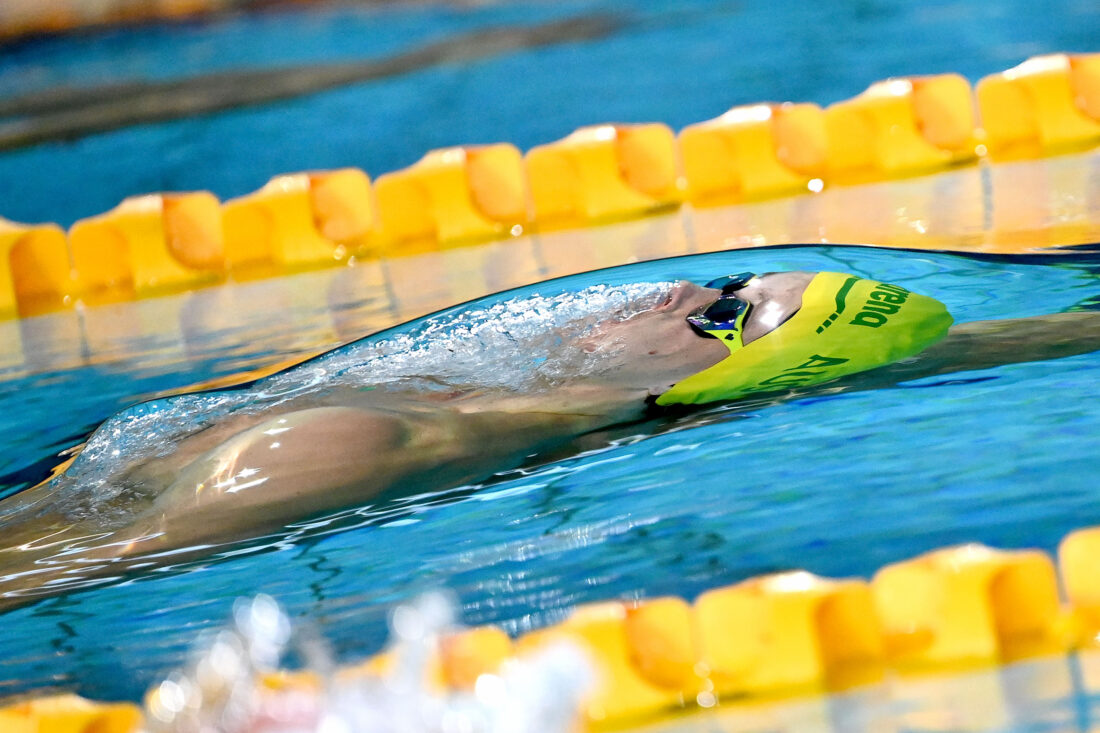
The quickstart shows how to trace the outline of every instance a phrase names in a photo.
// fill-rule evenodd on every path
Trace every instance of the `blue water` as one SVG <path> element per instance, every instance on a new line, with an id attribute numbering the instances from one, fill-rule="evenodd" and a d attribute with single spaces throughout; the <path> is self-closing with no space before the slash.
<path id="1" fill-rule="evenodd" d="M 525 148 L 560 138 L 578 127 L 601 122 L 662 121 L 676 128 L 717 116 L 733 105 L 770 100 L 830 103 L 859 93 L 871 82 L 888 76 L 958 72 L 975 81 L 1040 53 L 1095 51 L 1100 32 L 1100 5 L 1090 0 L 1054 2 L 951 0 L 914 3 L 907 0 L 796 1 L 773 3 L 693 0 L 568 0 L 561 2 L 486 3 L 460 7 L 354 8 L 274 12 L 167 28 L 155 27 L 32 42 L 5 49 L 0 58 L 0 97 L 47 88 L 184 76 L 221 70 L 385 57 L 455 33 L 509 24 L 529 25 L 589 13 L 609 13 L 623 20 L 622 30 L 601 41 L 549 46 L 342 88 L 270 105 L 111 132 L 0 155 L 0 216 L 20 221 L 70 222 L 111 208 L 126 196 L 161 190 L 209 189 L 223 198 L 252 192 L 274 174 L 355 165 L 374 176 L 408 165 L 429 149 L 452 145 L 508 141 Z"/>
<path id="2" fill-rule="evenodd" d="M 552 622 L 577 602 L 674 594 L 689 598 L 707 588 L 766 572 L 799 567 L 830 576 L 868 575 L 881 565 L 944 545 L 974 541 L 1000 546 L 1053 548 L 1066 531 L 1100 522 L 1094 479 L 1100 467 L 1092 438 L 1100 431 L 1100 412 L 1090 408 L 1100 370 L 1100 353 L 923 379 L 886 389 L 808 398 L 738 412 L 721 406 L 683 417 L 677 430 L 658 434 L 616 435 L 612 446 L 476 486 L 348 510 L 206 560 L 162 568 L 118 585 L 91 589 L 5 614 L 0 650 L 0 694 L 56 685 L 104 698 L 137 698 L 151 681 L 177 663 L 198 630 L 221 624 L 235 596 L 264 591 L 286 604 L 292 616 L 324 633 L 344 662 L 375 652 L 384 637 L 384 616 L 389 605 L 440 585 L 456 592 L 467 623 L 499 623 L 513 633 Z M 547 295 L 597 284 L 689 278 L 701 282 L 718 272 L 739 270 L 838 269 L 901 283 L 944 300 L 959 322 L 1040 315 L 1090 303 L 1100 292 L 1100 261 L 1088 253 L 1016 260 L 836 247 L 794 247 L 709 254 L 645 263 L 552 281 L 517 291 Z M 22 386 L 42 404 L 65 402 L 67 385 L 50 381 Z M 106 394 L 99 403 L 105 419 L 116 400 Z M 100 380 L 92 367 L 84 377 L 90 392 Z M 493 296 L 463 307 L 481 307 L 505 296 Z M 6 445 L 0 458 L 16 459 Z"/>
<path id="3" fill-rule="evenodd" d="M 54 686 L 106 699 L 138 699 L 149 683 L 177 664 L 199 630 L 221 626 L 236 595 L 265 591 L 279 598 L 299 622 L 317 626 L 345 662 L 377 650 L 390 605 L 441 584 L 458 594 L 467 623 L 496 622 L 515 632 L 552 622 L 577 602 L 697 592 L 764 572 L 797 567 L 828 575 L 867 575 L 883 564 L 958 541 L 1051 550 L 1064 532 L 1100 521 L 1094 494 L 1100 414 L 1093 408 L 1100 356 L 1092 354 L 928 379 L 894 388 L 799 400 L 744 412 L 713 409 L 687 417 L 675 432 L 618 436 L 615 446 L 459 491 L 358 508 L 234 551 L 240 554 L 163 568 L 125 582 L 52 599 L 3 615 L 0 639 L 0 696 Z M 773 99 L 833 103 L 887 76 L 957 71 L 973 81 L 1042 52 L 1098 50 L 1100 6 L 1091 0 L 1052 3 L 878 0 L 770 3 L 694 0 L 566 1 L 288 11 L 27 42 L 0 51 L 0 98 L 64 86 L 161 79 L 227 70 L 386 57 L 453 34 L 505 24 L 534 24 L 591 12 L 611 12 L 625 24 L 608 39 L 529 50 L 338 89 L 275 104 L 106 133 L 0 154 L 0 217 L 65 223 L 109 209 L 125 196 L 159 190 L 208 189 L 225 198 L 252 191 L 278 172 L 355 165 L 375 175 L 410 164 L 429 148 L 504 140 L 528 148 L 598 121 L 663 121 L 676 128 L 718 115 L 732 105 Z M 334 344 L 325 309 L 275 308 L 316 281 L 303 276 L 259 287 L 273 304 L 216 331 L 142 337 L 72 364 L 64 359 L 66 319 L 77 318 L 88 334 L 97 322 L 157 317 L 160 300 L 6 325 L 20 334 L 29 363 L 0 369 L 0 474 L 9 476 L 0 493 L 17 489 L 100 421 L 140 398 Z M 1086 255 L 1022 261 L 831 248 L 791 248 L 669 260 L 565 280 L 525 290 L 579 289 L 597 282 L 709 277 L 733 269 L 837 268 L 900 282 L 945 300 L 959 321 L 1045 314 L 1098 298 L 1098 261 Z M 366 331 L 388 323 L 386 304 L 365 293 L 352 310 Z M 215 311 L 218 295 L 191 295 L 182 310 Z"/>

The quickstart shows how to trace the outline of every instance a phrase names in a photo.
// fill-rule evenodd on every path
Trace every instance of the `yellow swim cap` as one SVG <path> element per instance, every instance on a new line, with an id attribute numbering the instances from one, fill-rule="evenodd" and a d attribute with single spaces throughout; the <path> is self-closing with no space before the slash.
<path id="1" fill-rule="evenodd" d="M 943 338 L 953 320 L 941 302 L 896 286 L 841 273 L 819 272 L 804 291 L 800 309 L 781 326 L 743 347 L 735 332 L 712 331 L 731 351 L 731 355 L 718 364 L 679 382 L 655 400 L 659 405 L 697 404 L 738 398 L 752 393 L 781 391 L 818 384 L 894 362 L 916 354 Z"/>

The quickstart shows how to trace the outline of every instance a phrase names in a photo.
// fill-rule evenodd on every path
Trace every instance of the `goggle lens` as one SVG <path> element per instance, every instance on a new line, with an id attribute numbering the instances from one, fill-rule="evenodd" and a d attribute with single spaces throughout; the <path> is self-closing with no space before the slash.
<path id="1" fill-rule="evenodd" d="M 722 294 L 715 302 L 686 316 L 686 321 L 702 335 L 709 337 L 716 337 L 709 331 L 725 331 L 737 329 L 739 319 L 750 307 L 748 303 L 735 297 L 734 293 L 742 288 L 755 277 L 754 273 L 746 272 L 715 279 L 706 284 L 707 288 L 721 288 Z"/>

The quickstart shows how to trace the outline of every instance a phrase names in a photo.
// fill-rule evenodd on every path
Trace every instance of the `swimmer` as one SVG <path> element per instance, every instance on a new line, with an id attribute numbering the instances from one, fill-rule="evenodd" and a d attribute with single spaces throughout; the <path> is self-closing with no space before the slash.
<path id="1" fill-rule="evenodd" d="M 548 341 L 555 356 L 524 389 L 470 383 L 412 369 L 416 377 L 381 387 L 345 377 L 356 367 L 335 368 L 352 344 L 255 384 L 252 392 L 217 391 L 176 397 L 133 408 L 100 427 L 64 474 L 0 503 L 0 609 L 125 573 L 131 565 L 149 566 L 199 556 L 285 527 L 289 523 L 392 496 L 438 491 L 488 479 L 493 474 L 579 452 L 604 431 L 715 402 L 879 387 L 920 377 L 1023 361 L 1057 358 L 1100 349 L 1100 318 L 1089 312 L 954 325 L 942 303 L 904 288 L 839 273 L 784 272 L 723 276 L 703 286 L 689 282 L 645 288 L 617 303 L 615 314 L 581 328 L 555 330 Z M 280 392 L 267 381 L 295 374 L 322 375 L 314 388 Z M 179 405 L 201 415 L 184 429 L 162 427 Z M 250 395 L 249 401 L 231 409 L 224 407 L 237 395 Z M 514 356 L 530 360 L 525 341 Z M 135 445 L 131 459 L 116 446 Z M 153 436 L 170 436 L 161 449 Z"/>

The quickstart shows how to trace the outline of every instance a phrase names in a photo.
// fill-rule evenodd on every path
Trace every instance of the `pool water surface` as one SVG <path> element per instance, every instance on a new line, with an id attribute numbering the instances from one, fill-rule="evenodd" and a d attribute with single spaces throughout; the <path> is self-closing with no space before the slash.
<path id="1" fill-rule="evenodd" d="M 860 576 L 930 549 L 966 542 L 1051 551 L 1069 530 L 1099 524 L 1096 390 L 1100 354 L 1089 353 L 926 378 L 883 388 L 692 412 L 663 432 L 643 424 L 600 434 L 579 453 L 455 489 L 394 498 L 299 522 L 258 541 L 230 543 L 206 558 L 67 584 L 66 591 L 2 614 L 0 697 L 58 689 L 106 700 L 134 700 L 182 660 L 198 633 L 223 626 L 235 597 L 262 592 L 277 597 L 294 620 L 324 635 L 340 663 L 355 662 L 380 649 L 390 608 L 429 589 L 451 590 L 467 624 L 496 623 L 515 635 L 559 620 L 576 604 L 615 598 L 686 597 L 759 574 L 798 568 L 833 577 Z M 891 75 L 959 72 L 974 81 L 1039 53 L 1095 50 L 1100 11 L 1094 3 L 885 2 L 756 4 L 670 0 L 622 3 L 577 0 L 563 3 L 492 3 L 289 11 L 22 44 L 0 60 L 0 96 L 8 98 L 61 88 L 390 56 L 432 41 L 489 28 L 609 13 L 621 24 L 606 38 L 506 53 L 254 107 L 50 142 L 0 154 L 0 216 L 68 224 L 112 207 L 125 196 L 160 190 L 208 189 L 224 198 L 252 191 L 275 173 L 358 164 L 373 175 L 410 164 L 431 147 L 507 140 L 527 149 L 600 121 L 663 121 L 677 128 L 765 98 L 831 103 Z M 946 302 L 957 322 L 1039 316 L 1100 305 L 1100 182 L 1100 157 L 1094 152 L 1030 162 L 972 166 L 929 176 L 722 208 L 680 211 L 639 221 L 518 238 L 135 302 L 84 308 L 0 325 L 0 498 L 27 488 L 111 414 L 153 396 L 281 364 L 461 303 L 451 314 L 481 310 L 504 299 L 575 292 L 594 285 L 710 278 L 741 270 L 829 269 L 893 281 Z M 655 724 L 654 730 L 1091 730 L 1100 682 L 1095 657 L 1083 655 L 944 680 L 904 681 L 839 696 L 752 706 Z M 422 320 L 397 329 L 414 334 Z"/>
<path id="2" fill-rule="evenodd" d="M 449 588 L 459 599 L 464 623 L 497 623 L 514 634 L 558 620 L 575 604 L 612 598 L 641 598 L 672 594 L 690 598 L 706 589 L 763 573 L 800 567 L 829 577 L 868 576 L 878 567 L 937 547 L 975 541 L 1005 548 L 1036 547 L 1051 550 L 1068 530 L 1100 522 L 1094 479 L 1100 463 L 1090 446 L 1100 415 L 1089 407 L 1100 361 L 1096 353 L 916 380 L 889 388 L 812 397 L 736 410 L 720 405 L 683 417 L 677 429 L 654 435 L 644 427 L 606 434 L 603 447 L 479 484 L 358 507 L 298 524 L 261 541 L 226 546 L 209 559 L 174 564 L 8 612 L 0 652 L 7 693 L 60 685 L 100 699 L 132 699 L 176 661 L 200 629 L 221 625 L 233 597 L 263 591 L 281 600 L 295 619 L 306 620 L 330 640 L 340 661 L 356 660 L 377 650 L 384 638 L 386 609 L 431 588 Z M 943 300 L 958 322 L 1025 317 L 1095 306 L 1099 256 L 1087 250 L 1013 258 L 817 245 L 720 252 L 654 261 L 550 281 L 459 307 L 476 310 L 503 298 L 574 291 L 593 285 L 708 278 L 726 271 L 839 270 L 900 283 Z M 17 380 L 22 398 L 44 405 L 72 386 L 50 374 Z M 105 371 L 101 378 L 142 385 L 124 373 Z M 193 379 L 193 364 L 166 379 Z M 156 347 L 130 364 L 155 363 Z M 106 366 L 93 364 L 80 370 L 89 379 Z M 120 400 L 105 393 L 91 411 Z M 108 365 L 110 370 L 133 368 L 124 361 Z M 5 461 L 27 460 L 8 451 Z"/>

